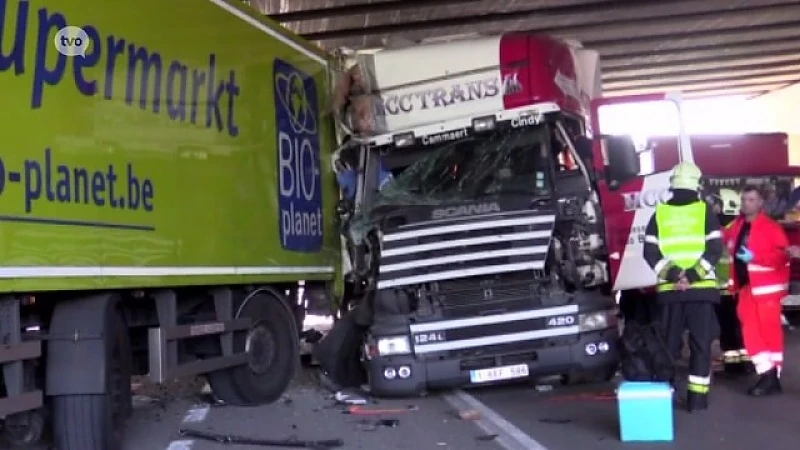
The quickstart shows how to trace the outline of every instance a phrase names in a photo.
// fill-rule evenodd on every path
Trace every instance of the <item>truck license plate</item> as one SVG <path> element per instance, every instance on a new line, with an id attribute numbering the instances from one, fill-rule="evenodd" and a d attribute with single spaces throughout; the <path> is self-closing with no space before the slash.
<path id="1" fill-rule="evenodd" d="M 474 370 L 470 371 L 470 379 L 472 383 L 480 383 L 504 380 L 527 377 L 529 374 L 529 369 L 527 364 L 517 364 L 519 365 L 514 365 L 498 367 L 486 369 Z"/>

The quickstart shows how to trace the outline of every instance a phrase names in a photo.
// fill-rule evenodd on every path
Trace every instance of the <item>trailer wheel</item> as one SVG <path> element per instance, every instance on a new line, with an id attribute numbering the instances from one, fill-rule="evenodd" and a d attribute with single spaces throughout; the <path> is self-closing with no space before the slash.
<path id="1" fill-rule="evenodd" d="M 53 397 L 52 411 L 53 419 L 53 435 L 57 450 L 118 450 L 122 447 L 124 423 L 132 411 L 131 404 L 132 399 L 130 383 L 131 371 L 131 352 L 127 327 L 116 308 L 108 306 L 103 331 L 106 354 L 103 359 L 106 365 L 107 393 L 101 394 L 58 395 Z"/>
<path id="2" fill-rule="evenodd" d="M 284 393 L 295 374 L 299 363 L 299 339 L 295 324 L 295 318 L 276 294 L 266 291 L 262 291 L 247 299 L 241 307 L 238 316 L 250 318 L 253 323 L 251 329 L 245 332 L 236 333 L 234 337 L 234 348 L 236 352 L 246 351 L 248 355 L 248 363 L 242 366 L 210 373 L 208 377 L 210 386 L 218 398 L 229 404 L 237 406 L 247 406 L 274 402 Z"/>
<path id="3" fill-rule="evenodd" d="M 3 436 L 0 439 L 0 448 L 7 448 L 3 444 L 13 449 L 34 448 L 38 448 L 45 433 L 45 419 L 43 410 L 39 410 L 27 411 L 6 417 L 2 431 Z"/>

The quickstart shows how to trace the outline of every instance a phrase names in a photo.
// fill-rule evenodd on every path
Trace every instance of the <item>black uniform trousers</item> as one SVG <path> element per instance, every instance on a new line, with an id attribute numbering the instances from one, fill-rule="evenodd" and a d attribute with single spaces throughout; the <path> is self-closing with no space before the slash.
<path id="1" fill-rule="evenodd" d="M 694 391 L 701 393 L 706 393 L 709 385 L 712 365 L 712 343 L 719 335 L 719 326 L 715 309 L 715 305 L 719 303 L 720 298 L 719 291 L 713 288 L 694 289 L 683 291 L 669 291 L 659 293 L 659 302 L 661 309 L 659 316 L 663 334 L 668 348 L 674 359 L 678 359 L 682 350 L 684 331 L 689 331 L 689 347 L 690 351 L 689 368 L 689 383 L 691 391 L 693 385 L 699 384 L 706 392 Z"/>

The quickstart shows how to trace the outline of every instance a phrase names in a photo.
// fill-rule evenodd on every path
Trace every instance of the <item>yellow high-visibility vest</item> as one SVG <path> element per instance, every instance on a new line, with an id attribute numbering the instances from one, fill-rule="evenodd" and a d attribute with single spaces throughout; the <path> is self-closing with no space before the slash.
<path id="1" fill-rule="evenodd" d="M 669 260 L 676 266 L 684 270 L 694 267 L 705 251 L 706 243 L 705 223 L 706 213 L 706 202 L 698 201 L 690 204 L 678 206 L 663 204 L 657 205 L 655 215 L 658 232 L 659 247 L 664 257 Z M 692 284 L 691 287 L 696 288 L 717 287 L 716 273 L 712 271 L 706 274 L 705 278 Z M 675 289 L 675 284 L 662 280 L 656 288 L 660 291 L 669 291 Z"/>

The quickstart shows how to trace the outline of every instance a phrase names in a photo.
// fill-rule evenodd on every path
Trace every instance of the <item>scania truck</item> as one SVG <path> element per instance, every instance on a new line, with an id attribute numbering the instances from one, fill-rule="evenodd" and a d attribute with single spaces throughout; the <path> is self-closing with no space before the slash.
<path id="1" fill-rule="evenodd" d="M 337 191 L 327 162 L 334 147 L 332 121 L 322 119 L 327 108 L 328 56 L 234 0 L 144 0 L 137 2 L 0 0 L 0 137 L 0 343 L 0 419 L 3 447 L 32 444 L 43 434 L 52 434 L 55 450 L 120 450 L 125 420 L 131 413 L 131 374 L 147 375 L 156 382 L 205 373 L 216 395 L 229 404 L 259 404 L 279 399 L 293 376 L 298 358 L 298 328 L 307 298 L 330 300 L 338 278 L 339 240 L 334 221 Z"/>
<path id="2" fill-rule="evenodd" d="M 352 320 L 336 325 L 357 329 L 355 333 L 331 333 L 329 341 L 364 343 L 354 359 L 347 345 L 321 345 L 330 351 L 324 368 L 340 378 L 359 379 L 353 370 L 342 369 L 341 361 L 364 365 L 371 390 L 378 394 L 407 395 L 431 388 L 483 384 L 540 375 L 562 374 L 568 380 L 603 380 L 612 377 L 616 365 L 614 295 L 653 288 L 657 279 L 642 257 L 643 231 L 657 204 L 668 199 L 671 168 L 680 161 L 696 161 L 706 176 L 705 196 L 721 185 L 734 187 L 744 182 L 791 182 L 800 172 L 790 164 L 785 134 L 702 137 L 687 135 L 679 92 L 601 98 L 597 54 L 575 43 L 521 32 L 506 35 L 445 39 L 402 47 L 340 52 L 340 74 L 333 101 L 342 148 L 335 154 L 333 166 L 341 172 L 357 171 L 358 185 L 354 196 L 340 203 Z M 643 121 L 660 124 L 664 132 L 656 136 L 642 136 Z"/>
<path id="3" fill-rule="evenodd" d="M 352 318 L 364 333 L 360 353 L 371 391 L 380 395 L 412 395 L 428 389 L 485 384 L 542 375 L 562 375 L 568 380 L 608 380 L 618 367 L 615 343 L 618 335 L 603 218 L 586 134 L 591 99 L 600 95 L 597 53 L 573 43 L 525 32 L 340 54 L 343 62 L 334 102 L 344 145 L 337 153 L 333 166 L 359 173 L 356 194 L 339 205 L 348 257 Z M 342 354 L 346 348 L 324 342 L 340 338 L 335 331 L 349 322 L 342 320 L 320 345 Z M 332 373 L 345 356 L 321 358 L 322 367 Z M 378 185 L 379 174 L 390 171 L 393 178 Z"/>

